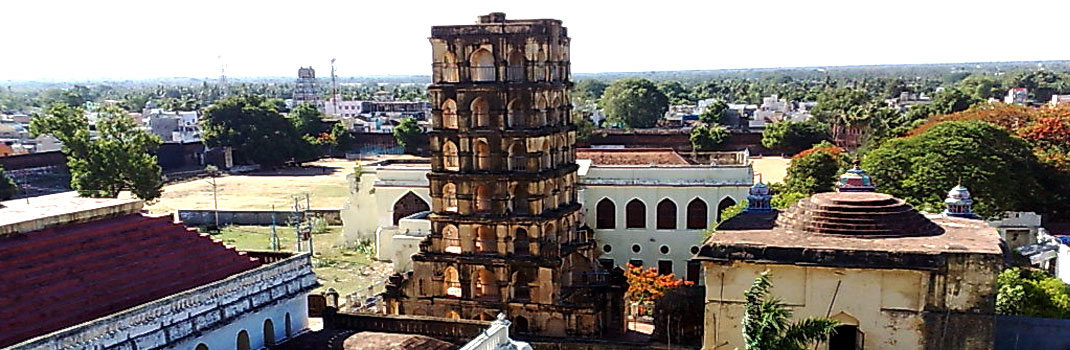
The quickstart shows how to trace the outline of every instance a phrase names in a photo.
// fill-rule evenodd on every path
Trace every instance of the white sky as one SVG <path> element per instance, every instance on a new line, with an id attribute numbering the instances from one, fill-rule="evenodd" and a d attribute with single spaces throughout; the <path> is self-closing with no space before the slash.
<path id="1" fill-rule="evenodd" d="M 229 76 L 296 76 L 297 67 L 311 65 L 323 76 L 329 75 L 329 60 L 336 57 L 339 76 L 430 74 L 430 46 L 427 40 L 432 25 L 473 24 L 477 15 L 495 11 L 507 12 L 508 18 L 555 18 L 563 20 L 571 35 L 573 73 L 809 66 L 1070 59 L 1070 44 L 1065 40 L 1069 1 L 1002 0 L 998 1 L 895 0 L 799 1 L 706 0 L 702 1 L 587 1 L 583 0 L 475 1 L 413 1 L 407 0 L 345 1 L 293 0 L 289 1 L 171 0 L 120 1 L 116 0 L 0 0 L 0 80 L 138 79 L 160 77 L 218 77 L 221 55 Z"/>

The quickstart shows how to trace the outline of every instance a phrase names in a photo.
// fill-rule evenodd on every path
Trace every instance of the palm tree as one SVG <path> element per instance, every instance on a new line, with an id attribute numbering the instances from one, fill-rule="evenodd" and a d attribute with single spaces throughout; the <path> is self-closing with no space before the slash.
<path id="1" fill-rule="evenodd" d="M 827 340 L 839 323 L 827 318 L 810 318 L 794 323 L 789 323 L 793 313 L 785 308 L 781 300 L 774 298 L 768 298 L 769 290 L 772 286 L 769 272 L 765 271 L 760 274 L 751 287 L 745 293 L 745 314 L 743 318 L 743 334 L 746 350 L 804 350 L 808 345 Z"/>

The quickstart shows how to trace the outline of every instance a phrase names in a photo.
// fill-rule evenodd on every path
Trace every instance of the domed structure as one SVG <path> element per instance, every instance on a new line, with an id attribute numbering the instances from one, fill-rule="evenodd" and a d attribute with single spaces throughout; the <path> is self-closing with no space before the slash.
<path id="1" fill-rule="evenodd" d="M 803 199 L 779 215 L 776 222 L 777 226 L 794 233 L 823 234 L 877 237 L 896 237 L 937 235 L 943 232 L 940 226 L 929 220 L 904 201 L 887 194 L 877 193 L 842 193 L 831 192 L 815 194 L 811 197 Z"/>
<path id="2" fill-rule="evenodd" d="M 961 185 L 958 185 L 949 191 L 945 200 L 945 209 L 943 213 L 944 216 L 965 218 L 974 219 L 980 219 L 976 214 L 972 213 L 972 207 L 973 201 L 970 193 L 967 188 Z"/>
<path id="3" fill-rule="evenodd" d="M 744 212 L 768 212 L 772 211 L 770 190 L 768 186 L 762 183 L 757 183 L 750 188 L 748 198 L 748 205 Z"/>
<path id="4" fill-rule="evenodd" d="M 851 169 L 840 175 L 837 185 L 838 192 L 875 192 L 875 186 L 867 173 L 856 165 Z"/>

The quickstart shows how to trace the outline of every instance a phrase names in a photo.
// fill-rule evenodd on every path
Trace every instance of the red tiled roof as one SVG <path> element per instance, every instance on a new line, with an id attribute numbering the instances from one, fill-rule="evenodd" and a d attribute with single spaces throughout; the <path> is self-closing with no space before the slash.
<path id="1" fill-rule="evenodd" d="M 590 159 L 594 165 L 649 165 L 653 164 L 660 165 L 689 165 L 687 161 L 673 150 L 669 148 L 623 148 L 619 149 L 577 149 L 576 159 Z"/>
<path id="2" fill-rule="evenodd" d="M 0 347 L 9 346 L 18 342 L 88 321 L 222 279 L 261 265 L 257 261 L 172 221 L 169 216 L 155 217 L 138 214 L 131 214 L 108 219 L 52 227 L 23 234 L 0 235 L 0 331 Z"/>

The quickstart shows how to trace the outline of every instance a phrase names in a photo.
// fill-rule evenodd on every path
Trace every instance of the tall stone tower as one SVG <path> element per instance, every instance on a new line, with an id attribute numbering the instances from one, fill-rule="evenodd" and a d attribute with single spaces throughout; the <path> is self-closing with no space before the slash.
<path id="1" fill-rule="evenodd" d="M 570 117 L 569 39 L 559 20 L 507 20 L 502 12 L 479 17 L 476 25 L 440 26 L 432 27 L 433 82 L 428 89 L 433 107 L 433 131 L 429 134 L 433 168 L 429 176 L 432 203 L 431 234 L 413 257 L 413 272 L 388 293 L 388 303 L 394 313 L 466 319 L 493 320 L 498 313 L 506 314 L 515 326 L 514 331 L 545 336 L 592 336 L 613 334 L 623 329 L 623 305 L 619 298 L 623 291 L 595 262 L 593 235 L 582 224 L 576 190 L 575 130 Z"/>

